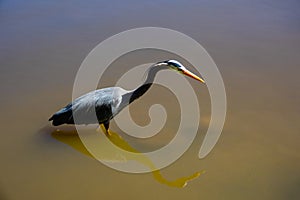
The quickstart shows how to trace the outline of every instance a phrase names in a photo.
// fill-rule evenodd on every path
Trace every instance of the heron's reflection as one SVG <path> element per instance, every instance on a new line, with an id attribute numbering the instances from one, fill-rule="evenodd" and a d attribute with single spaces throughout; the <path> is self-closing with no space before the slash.
<path id="1" fill-rule="evenodd" d="M 140 154 L 142 159 L 136 159 L 136 161 L 148 167 L 152 170 L 153 177 L 159 182 L 167 185 L 171 187 L 182 187 L 186 186 L 188 182 L 200 176 L 204 172 L 197 172 L 191 175 L 186 177 L 182 177 L 171 181 L 164 178 L 161 173 L 154 165 L 152 161 L 146 156 L 142 153 L 135 149 L 119 135 L 117 133 L 110 131 L 110 135 L 108 138 L 112 143 L 125 150 L 128 151 Z M 70 146 L 83 154 L 95 158 L 85 147 L 81 141 L 76 129 L 72 129 L 62 130 L 56 130 L 51 133 L 52 137 L 59 141 L 64 143 Z M 118 161 L 118 158 L 114 155 L 108 153 L 105 159 Z M 120 161 L 124 161 L 124 159 L 120 158 Z M 105 131 L 103 127 L 101 126 L 102 130 Z"/>

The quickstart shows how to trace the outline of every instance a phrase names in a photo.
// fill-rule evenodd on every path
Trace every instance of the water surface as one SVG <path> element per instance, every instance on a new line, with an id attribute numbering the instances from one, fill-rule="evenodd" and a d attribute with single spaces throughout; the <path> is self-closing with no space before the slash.
<path id="1" fill-rule="evenodd" d="M 300 25 L 299 2 L 295 0 L 281 1 L 277 0 L 231 1 L 152 1 L 146 2 L 134 1 L 73 1 L 1 0 L 0 5 L 0 33 L 1 127 L 0 153 L 1 157 L 0 189 L 1 199 L 169 199 L 299 199 L 300 176 L 299 113 L 300 82 L 299 78 L 300 54 Z M 202 160 L 198 159 L 197 155 L 206 130 L 210 113 L 210 101 L 205 87 L 191 81 L 200 101 L 201 119 L 197 137 L 189 150 L 175 163 L 160 171 L 167 180 L 174 180 L 180 177 L 187 177 L 197 171 L 206 170 L 205 174 L 192 181 L 184 188 L 174 188 L 156 181 L 151 174 L 127 174 L 113 170 L 55 138 L 51 134 L 54 130 L 47 120 L 56 110 L 70 101 L 74 78 L 82 60 L 95 45 L 112 35 L 131 28 L 146 26 L 158 26 L 178 30 L 192 37 L 204 46 L 214 59 L 224 79 L 228 101 L 228 110 L 226 122 L 221 138 L 209 156 Z M 178 112 L 176 100 L 170 100 L 171 94 L 164 88 L 155 85 L 148 93 L 130 108 L 134 119 L 140 124 L 148 124 L 147 107 L 157 101 L 166 106 L 172 117 L 162 132 L 155 138 L 144 141 L 135 141 L 124 135 L 113 122 L 112 129 L 121 135 L 133 147 L 146 151 L 163 145 L 173 137 L 174 130 L 178 127 Z M 115 63 L 99 86 L 109 86 L 122 74 L 121 65 L 129 66 L 132 61 L 128 58 Z"/>

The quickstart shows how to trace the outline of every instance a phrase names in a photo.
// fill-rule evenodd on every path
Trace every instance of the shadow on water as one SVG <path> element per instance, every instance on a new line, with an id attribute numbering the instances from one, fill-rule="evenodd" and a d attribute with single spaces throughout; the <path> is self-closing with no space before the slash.
<path id="1" fill-rule="evenodd" d="M 204 171 L 197 172 L 191 175 L 186 177 L 182 177 L 175 180 L 168 180 L 162 176 L 161 172 L 157 169 L 149 158 L 142 153 L 135 149 L 118 134 L 114 132 L 110 131 L 111 135 L 107 137 L 112 143 L 126 151 L 133 152 L 139 154 L 139 158 L 135 157 L 131 158 L 134 160 L 150 168 L 152 172 L 154 179 L 161 183 L 171 187 L 176 187 L 181 188 L 186 186 L 188 182 L 199 177 Z M 85 155 L 95 159 L 95 157 L 86 149 L 81 140 L 75 128 L 73 127 L 69 127 L 62 130 L 58 130 L 48 129 L 52 137 L 57 140 L 72 147 L 72 148 Z M 117 157 L 112 153 L 108 152 L 107 155 L 105 152 L 105 158 L 103 159 L 119 162 L 117 161 L 124 162 L 124 158 Z M 105 151 L 105 147 L 103 147 L 103 151 Z M 103 127 L 101 127 L 103 131 Z M 103 134 L 105 133 L 98 133 Z"/>

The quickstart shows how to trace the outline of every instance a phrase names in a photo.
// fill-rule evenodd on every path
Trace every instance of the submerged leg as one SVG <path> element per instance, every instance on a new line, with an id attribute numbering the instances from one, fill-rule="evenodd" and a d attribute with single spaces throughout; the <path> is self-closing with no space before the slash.
<path id="1" fill-rule="evenodd" d="M 111 136 L 111 133 L 109 131 L 109 121 L 107 121 L 103 123 L 103 124 L 105 128 L 105 132 L 106 130 L 105 134 L 108 136 Z"/>

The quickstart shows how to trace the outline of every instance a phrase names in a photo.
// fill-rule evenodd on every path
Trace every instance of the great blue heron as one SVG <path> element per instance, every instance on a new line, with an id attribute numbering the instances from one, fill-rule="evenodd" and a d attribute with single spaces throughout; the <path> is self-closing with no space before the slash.
<path id="1" fill-rule="evenodd" d="M 109 135 L 109 124 L 111 119 L 115 116 L 125 107 L 143 95 L 151 86 L 158 71 L 166 69 L 171 69 L 188 76 L 193 78 L 203 83 L 205 83 L 203 79 L 200 78 L 188 70 L 179 62 L 175 60 L 166 60 L 168 61 L 159 62 L 151 66 L 148 72 L 147 77 L 145 81 L 141 86 L 134 90 L 128 91 L 123 89 L 119 87 L 110 87 L 96 90 L 88 93 L 76 99 L 71 103 L 66 106 L 54 114 L 49 120 L 55 126 L 63 124 L 103 124 L 105 128 L 107 134 Z"/>

